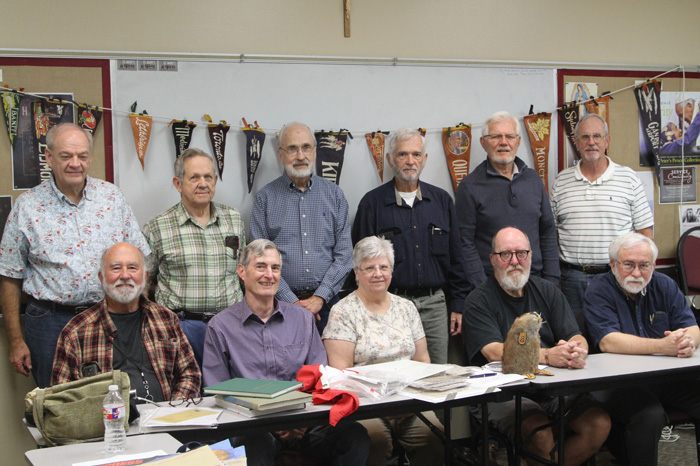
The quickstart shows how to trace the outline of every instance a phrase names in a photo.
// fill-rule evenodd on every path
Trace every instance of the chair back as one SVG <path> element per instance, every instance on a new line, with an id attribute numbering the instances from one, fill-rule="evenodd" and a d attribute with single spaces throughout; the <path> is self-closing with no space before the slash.
<path id="1" fill-rule="evenodd" d="M 677 255 L 679 278 L 681 289 L 686 296 L 700 295 L 700 227 L 693 227 L 685 232 L 681 237 L 678 244 Z"/>

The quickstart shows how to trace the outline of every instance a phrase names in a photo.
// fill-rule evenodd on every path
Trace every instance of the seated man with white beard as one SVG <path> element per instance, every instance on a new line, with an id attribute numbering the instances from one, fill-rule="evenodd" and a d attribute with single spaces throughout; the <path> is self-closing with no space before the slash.
<path id="1" fill-rule="evenodd" d="M 535 312 L 541 315 L 539 363 L 550 366 L 584 369 L 588 346 L 577 325 L 572 312 L 564 296 L 556 286 L 543 278 L 530 275 L 532 251 L 528 237 L 520 229 L 509 227 L 501 230 L 493 237 L 490 258 L 495 273 L 468 295 L 463 316 L 463 339 L 472 366 L 502 360 L 506 336 L 515 319 L 525 313 Z M 565 464 L 581 464 L 595 454 L 606 438 L 610 428 L 610 418 L 589 396 L 578 397 L 565 397 L 567 430 L 572 432 L 566 436 Z M 522 398 L 521 436 L 528 450 L 541 457 L 554 460 L 555 440 L 551 427 L 545 427 L 558 410 L 558 399 L 533 395 Z M 500 431 L 513 438 L 515 430 L 515 401 L 488 404 L 489 420 Z M 541 464 L 527 457 L 528 464 Z M 480 418 L 478 408 L 472 412 Z"/>
<path id="2" fill-rule="evenodd" d="M 595 277 L 587 288 L 584 300 L 584 318 L 593 344 L 603 352 L 630 354 L 662 354 L 674 357 L 692 357 L 700 337 L 700 330 L 684 296 L 674 281 L 666 275 L 654 272 L 658 249 L 652 240 L 638 233 L 627 233 L 613 240 L 609 245 L 610 271 Z M 657 465 L 658 442 L 662 429 L 667 422 L 664 408 L 675 408 L 686 412 L 700 420 L 700 383 L 694 375 L 680 382 L 615 389 L 591 393 L 607 409 L 613 422 L 611 433 L 607 442 L 609 450 L 624 464 L 645 465 Z"/>
<path id="3" fill-rule="evenodd" d="M 190 345 L 181 328 L 177 315 L 167 309 L 145 298 L 142 294 L 148 276 L 142 251 L 128 243 L 118 243 L 103 252 L 98 276 L 106 295 L 104 300 L 74 317 L 64 328 L 60 335 L 54 360 L 51 381 L 54 385 L 117 369 L 127 372 L 130 376 L 131 388 L 136 390 L 138 396 L 155 401 L 161 401 L 199 396 L 201 381 L 201 374 Z"/>

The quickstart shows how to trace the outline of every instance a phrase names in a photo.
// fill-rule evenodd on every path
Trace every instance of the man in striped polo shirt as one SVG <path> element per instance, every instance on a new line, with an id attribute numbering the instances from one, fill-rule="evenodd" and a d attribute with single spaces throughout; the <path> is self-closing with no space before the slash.
<path id="1" fill-rule="evenodd" d="M 565 169 L 558 175 L 550 194 L 559 240 L 559 255 L 561 263 L 561 288 L 569 303 L 582 330 L 584 323 L 582 314 L 584 293 L 593 276 L 609 271 L 608 244 L 622 234 L 635 231 L 653 239 L 653 217 L 645 196 L 641 182 L 632 169 L 616 164 L 606 154 L 610 139 L 607 124 L 601 116 L 590 113 L 579 121 L 575 130 L 575 144 L 581 156 L 580 162 L 573 167 Z"/>

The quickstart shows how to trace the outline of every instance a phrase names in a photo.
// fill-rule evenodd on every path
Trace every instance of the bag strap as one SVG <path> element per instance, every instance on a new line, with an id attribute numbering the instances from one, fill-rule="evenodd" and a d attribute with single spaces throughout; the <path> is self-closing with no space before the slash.
<path id="1" fill-rule="evenodd" d="M 48 447 L 57 446 L 50 438 L 45 435 L 44 413 L 45 395 L 45 389 L 37 390 L 35 398 L 33 403 L 33 415 L 36 426 L 41 434 Z"/>

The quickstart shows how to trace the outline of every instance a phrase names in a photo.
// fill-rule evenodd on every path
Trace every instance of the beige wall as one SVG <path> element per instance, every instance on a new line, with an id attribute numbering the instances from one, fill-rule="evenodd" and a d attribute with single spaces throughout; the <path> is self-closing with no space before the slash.
<path id="1" fill-rule="evenodd" d="M 652 1 L 592 0 L 587 1 L 555 0 L 353 0 L 351 11 L 352 38 L 343 38 L 343 0 L 209 0 L 200 2 L 123 0 L 117 2 L 72 0 L 24 0 L 19 7 L 9 8 L 0 35 L 1 48 L 209 53 L 228 54 L 270 54 L 369 57 L 440 58 L 576 63 L 671 65 L 681 64 L 696 67 L 700 64 L 700 48 L 691 46 L 700 16 L 700 2 L 685 0 Z"/>
<path id="2" fill-rule="evenodd" d="M 352 38 L 343 38 L 343 0 L 209 0 L 200 2 L 139 0 L 102 1 L 66 0 L 25 0 L 19 3 L 2 0 L 4 23 L 0 31 L 0 55 L 12 55 L 11 49 L 36 49 L 39 56 L 51 55 L 47 50 L 84 50 L 89 55 L 104 56 L 106 51 L 218 54 L 250 54 L 379 57 L 541 62 L 557 64 L 640 65 L 686 65 L 689 71 L 697 71 L 700 64 L 700 47 L 695 46 L 694 34 L 700 21 L 700 2 L 683 0 L 651 1 L 591 0 L 586 2 L 567 0 L 353 0 L 351 12 Z M 31 385 L 27 379 L 12 372 L 7 361 L 7 342 L 3 327 L 0 334 L 0 443 L 4 464 L 24 464 L 23 453 L 31 444 L 19 421 L 22 412 L 21 399 Z"/>

